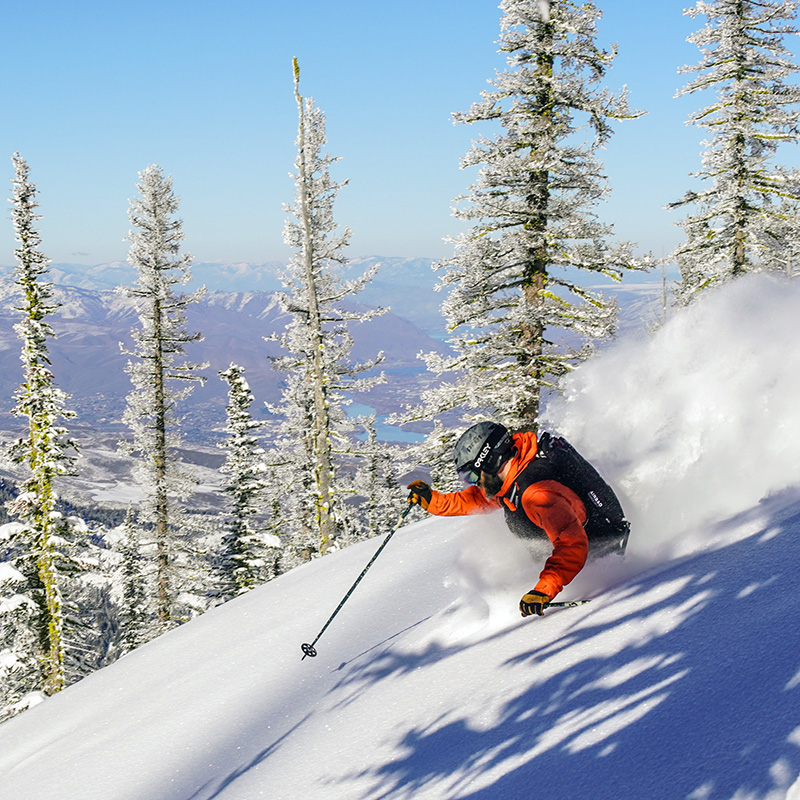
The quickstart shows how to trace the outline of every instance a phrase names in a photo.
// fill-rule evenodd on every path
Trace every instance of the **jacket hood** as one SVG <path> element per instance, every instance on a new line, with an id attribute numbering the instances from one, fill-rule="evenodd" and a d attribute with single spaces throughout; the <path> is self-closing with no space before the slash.
<path id="1" fill-rule="evenodd" d="M 538 444 L 536 434 L 529 432 L 512 434 L 512 440 L 517 450 L 517 454 L 513 458 L 508 472 L 498 495 L 503 495 L 508 489 L 519 474 L 536 455 L 538 451 Z"/>
<path id="2" fill-rule="evenodd" d="M 514 458 L 519 460 L 521 466 L 527 465 L 531 459 L 535 457 L 538 451 L 538 442 L 535 433 L 525 432 L 512 435 L 512 439 L 517 450 L 517 454 Z"/>

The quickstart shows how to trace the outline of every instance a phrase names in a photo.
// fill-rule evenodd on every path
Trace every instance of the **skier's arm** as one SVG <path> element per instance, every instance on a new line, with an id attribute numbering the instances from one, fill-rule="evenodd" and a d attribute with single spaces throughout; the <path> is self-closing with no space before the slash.
<path id="1" fill-rule="evenodd" d="M 488 500 L 482 490 L 476 486 L 471 486 L 459 492 L 449 493 L 440 493 L 421 481 L 414 481 L 409 486 L 409 502 L 416 503 L 429 513 L 440 516 L 458 516 L 476 513 L 487 513 L 499 508 L 499 502 L 494 500 Z"/>
<path id="2" fill-rule="evenodd" d="M 440 516 L 458 516 L 479 513 L 487 513 L 499 509 L 499 501 L 487 499 L 483 490 L 476 486 L 470 486 L 461 491 L 452 493 L 442 493 L 432 490 L 432 498 L 428 509 L 430 513 Z"/>
<path id="3" fill-rule="evenodd" d="M 528 517 L 546 532 L 553 545 L 553 552 L 546 562 L 533 591 L 544 594 L 552 599 L 578 574 L 585 564 L 588 553 L 588 541 L 583 525 L 586 519 L 585 508 L 575 494 L 561 485 L 551 481 L 544 481 L 530 486 L 523 495 L 522 503 Z"/>

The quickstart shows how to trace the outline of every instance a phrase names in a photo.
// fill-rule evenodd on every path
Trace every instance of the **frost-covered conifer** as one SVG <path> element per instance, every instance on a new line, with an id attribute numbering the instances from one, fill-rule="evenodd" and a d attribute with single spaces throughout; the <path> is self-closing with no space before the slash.
<path id="1" fill-rule="evenodd" d="M 594 210 L 609 190 L 595 153 L 610 139 L 612 121 L 639 116 L 628 108 L 625 91 L 617 96 L 599 86 L 616 53 L 595 45 L 596 22 L 600 14 L 594 3 L 559 0 L 503 0 L 500 49 L 507 54 L 508 67 L 491 81 L 492 87 L 468 112 L 455 114 L 456 123 L 483 123 L 499 132 L 477 141 L 462 161 L 462 167 L 480 166 L 478 179 L 457 207 L 454 215 L 475 225 L 455 241 L 455 255 L 438 266 L 447 268 L 442 283 L 451 290 L 442 308 L 454 336 L 455 357 L 427 356 L 428 367 L 438 374 L 456 373 L 457 379 L 425 395 L 427 418 L 455 408 L 489 414 L 516 429 L 536 428 L 542 390 L 553 385 L 581 357 L 587 355 L 593 340 L 609 335 L 615 326 L 615 305 L 584 286 L 589 275 L 620 278 L 623 270 L 645 268 L 649 261 L 634 258 L 630 243 L 610 244 L 611 227 L 598 219 Z"/>
<path id="2" fill-rule="evenodd" d="M 392 449 L 382 442 L 378 441 L 374 416 L 361 421 L 367 433 L 367 440 L 359 450 L 359 459 L 366 463 L 358 471 L 357 490 L 366 497 L 362 507 L 362 525 L 369 537 L 385 533 L 393 527 L 402 508 L 406 493 L 398 483 Z"/>
<path id="3" fill-rule="evenodd" d="M 147 590 L 149 576 L 146 567 L 146 559 L 142 551 L 139 532 L 133 508 L 129 506 L 125 521 L 121 527 L 122 538 L 119 548 L 120 559 L 119 602 L 120 645 L 123 652 L 132 651 L 155 636 L 156 632 L 154 623 L 155 615 L 152 600 Z"/>
<path id="4" fill-rule="evenodd" d="M 163 628 L 173 619 L 173 607 L 178 590 L 176 568 L 177 546 L 175 532 L 181 514 L 176 500 L 185 500 L 194 490 L 197 481 L 181 462 L 178 452 L 182 439 L 177 407 L 196 382 L 206 380 L 199 372 L 208 365 L 184 361 L 186 346 L 201 339 L 201 334 L 188 332 L 186 328 L 186 309 L 203 291 L 187 294 L 175 291 L 190 280 L 191 255 L 179 253 L 183 238 L 182 222 L 174 217 L 179 204 L 170 179 L 156 164 L 140 172 L 139 197 L 131 202 L 129 215 L 131 223 L 129 261 L 139 272 L 134 287 L 120 287 L 120 291 L 134 300 L 139 314 L 140 327 L 133 329 L 134 349 L 126 352 L 133 357 L 127 368 L 134 388 L 127 398 L 127 407 L 123 418 L 133 432 L 132 441 L 121 443 L 122 450 L 139 455 L 135 475 L 146 496 L 139 510 L 139 519 L 153 528 L 156 550 L 157 614 Z"/>
<path id="5" fill-rule="evenodd" d="M 798 71 L 782 39 L 798 31 L 789 21 L 796 17 L 797 0 L 715 0 L 700 3 L 684 12 L 692 17 L 704 15 L 708 22 L 688 39 L 699 47 L 703 58 L 698 65 L 683 67 L 680 72 L 697 74 L 677 96 L 713 90 L 713 103 L 690 116 L 690 122 L 712 134 L 702 158 L 703 168 L 694 175 L 705 183 L 698 191 L 691 191 L 670 207 L 690 206 L 691 212 L 681 223 L 687 239 L 673 254 L 680 268 L 679 300 L 687 303 L 701 289 L 754 270 L 787 268 L 798 248 L 800 221 L 793 201 L 800 199 L 800 180 L 797 173 L 772 163 L 780 143 L 798 141 L 800 89 L 788 80 Z"/>
<path id="6" fill-rule="evenodd" d="M 778 207 L 775 221 L 770 230 L 776 240 L 780 242 L 782 246 L 770 248 L 764 255 L 764 268 L 773 271 L 781 272 L 791 277 L 800 274 L 800 237 L 798 233 L 800 229 L 800 201 L 784 198 Z"/>
<path id="7" fill-rule="evenodd" d="M 271 409 L 282 417 L 277 445 L 276 479 L 284 484 L 277 488 L 286 512 L 282 517 L 286 534 L 291 533 L 294 546 L 312 552 L 325 552 L 333 546 L 346 523 L 342 501 L 346 492 L 336 470 L 336 454 L 351 449 L 350 435 L 354 427 L 344 412 L 344 390 L 364 390 L 374 381 L 354 377 L 375 366 L 382 356 L 367 364 L 351 364 L 348 359 L 352 344 L 347 324 L 372 318 L 381 311 L 360 312 L 346 309 L 342 300 L 357 293 L 374 276 L 374 270 L 355 280 L 342 280 L 342 268 L 347 264 L 344 252 L 350 237 L 349 229 L 339 230 L 333 215 L 333 205 L 341 185 L 332 181 L 329 168 L 336 159 L 326 154 L 325 117 L 310 98 L 302 98 L 299 91 L 299 68 L 294 61 L 295 91 L 299 116 L 294 205 L 286 209 L 293 215 L 286 223 L 284 239 L 295 251 L 283 279 L 285 291 L 280 298 L 282 307 L 292 317 L 285 334 L 278 338 L 288 355 L 274 360 L 274 366 L 287 374 L 281 404 Z"/>
<path id="8" fill-rule="evenodd" d="M 61 541 L 61 516 L 57 509 L 56 478 L 72 470 L 74 445 L 60 421 L 73 415 L 65 409 L 66 396 L 55 384 L 48 353 L 48 341 L 55 333 L 46 318 L 56 311 L 52 284 L 46 278 L 49 268 L 49 261 L 39 250 L 41 239 L 35 227 L 37 217 L 36 186 L 30 182 L 28 164 L 16 153 L 13 160 L 14 167 L 12 219 L 17 240 L 15 281 L 22 291 L 21 319 L 14 327 L 22 343 L 23 382 L 15 395 L 16 405 L 11 412 L 27 421 L 27 434 L 12 445 L 10 455 L 17 462 L 26 466 L 29 474 L 23 483 L 19 495 L 8 504 L 9 512 L 19 519 L 20 525 L 10 528 L 5 550 L 6 585 L 13 585 L 14 595 L 0 599 L 0 618 L 11 612 L 15 625 L 23 626 L 12 637 L 12 645 L 5 637 L 0 643 L 0 649 L 13 664 L 14 672 L 20 679 L 12 693 L 40 690 L 49 695 L 64 687 L 63 593 L 56 562 Z M 7 634 L 6 618 L 0 628 Z M 33 651 L 22 652 L 21 648 L 33 647 Z"/>
<path id="9" fill-rule="evenodd" d="M 458 491 L 464 488 L 462 483 L 453 467 L 452 455 L 455 444 L 461 434 L 462 430 L 438 419 L 434 419 L 433 429 L 426 437 L 424 441 L 414 445 L 408 450 L 411 457 L 410 469 L 417 464 L 425 464 L 430 471 L 431 482 L 441 491 Z"/>
<path id="10" fill-rule="evenodd" d="M 30 581 L 13 563 L 27 550 L 29 537 L 24 526 L 19 523 L 9 523 L 0 527 L 0 722 L 21 711 L 41 698 L 42 665 L 39 658 L 40 646 L 36 632 L 37 627 L 38 607 L 31 597 Z"/>
<path id="11" fill-rule="evenodd" d="M 228 500 L 227 523 L 218 565 L 219 581 L 215 589 L 224 600 L 245 592 L 268 579 L 275 560 L 275 537 L 265 534 L 254 524 L 257 517 L 264 514 L 266 480 L 265 452 L 254 433 L 263 425 L 252 418 L 250 408 L 254 399 L 241 366 L 232 363 L 228 369 L 220 372 L 220 376 L 229 386 L 227 413 L 226 439 L 218 445 L 227 451 L 225 462 L 221 469 L 227 478 L 223 487 Z"/>
<path id="12" fill-rule="evenodd" d="M 120 654 L 118 618 L 119 610 L 112 597 L 112 563 L 115 557 L 103 542 L 102 529 L 92 530 L 81 518 L 59 514 L 60 545 L 56 559 L 63 591 L 65 664 L 65 680 L 68 685 L 113 662 Z"/>

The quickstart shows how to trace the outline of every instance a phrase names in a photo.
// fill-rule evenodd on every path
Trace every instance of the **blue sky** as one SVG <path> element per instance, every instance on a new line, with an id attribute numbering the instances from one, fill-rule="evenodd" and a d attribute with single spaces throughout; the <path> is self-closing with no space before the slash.
<path id="1" fill-rule="evenodd" d="M 341 158 L 333 177 L 350 180 L 336 206 L 336 219 L 354 230 L 350 256 L 368 255 L 444 257 L 452 250 L 442 239 L 461 230 L 451 215 L 452 200 L 468 188 L 476 174 L 458 167 L 472 139 L 489 131 L 451 124 L 451 112 L 468 108 L 504 60 L 497 52 L 500 13 L 495 0 L 294 0 L 165 0 L 128 3 L 88 0 L 30 0 L 7 5 L 0 37 L 4 65 L 1 91 L 0 158 L 5 159 L 6 197 L 10 197 L 11 155 L 18 150 L 28 162 L 39 190 L 43 249 L 53 261 L 92 264 L 126 258 L 127 210 L 140 170 L 155 162 L 173 177 L 186 233 L 186 248 L 199 261 L 266 261 L 287 259 L 289 253 L 282 241 L 283 204 L 291 200 L 296 119 L 291 66 L 293 55 L 300 59 L 302 92 L 314 98 L 327 116 L 329 152 Z M 672 99 L 686 79 L 676 68 L 698 61 L 698 50 L 684 39 L 702 23 L 681 14 L 688 4 L 680 1 L 597 0 L 603 12 L 598 42 L 619 44 L 620 52 L 606 83 L 613 88 L 629 85 L 631 105 L 649 112 L 643 119 L 621 124 L 603 156 L 614 192 L 601 212 L 618 234 L 661 256 L 681 240 L 676 214 L 662 207 L 683 194 L 700 162 L 702 133 L 683 123 L 700 98 Z M 13 234 L 7 211 L 0 229 L 0 264 L 13 264 Z"/>

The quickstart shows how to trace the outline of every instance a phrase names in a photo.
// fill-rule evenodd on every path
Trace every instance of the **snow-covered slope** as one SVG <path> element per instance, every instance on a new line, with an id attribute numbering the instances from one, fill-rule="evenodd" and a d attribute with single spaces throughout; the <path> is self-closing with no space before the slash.
<path id="1" fill-rule="evenodd" d="M 569 800 L 800 800 L 800 594 L 797 590 L 800 525 L 800 352 L 792 347 L 800 285 L 755 276 L 715 293 L 646 340 L 623 343 L 576 372 L 565 399 L 549 409 L 553 425 L 574 440 L 621 489 L 635 529 L 627 557 L 589 564 L 563 595 L 593 598 L 587 606 L 551 611 L 542 619 L 520 620 L 515 609 L 520 595 L 534 583 L 541 554 L 527 552 L 496 517 L 418 521 L 399 531 L 318 643 L 318 658 L 301 660 L 300 643 L 312 640 L 379 544 L 372 540 L 308 564 L 164 636 L 0 727 L 0 797 L 4 800 L 231 800 L 317 798 L 328 800 L 511 800 L 553 796 Z"/>

